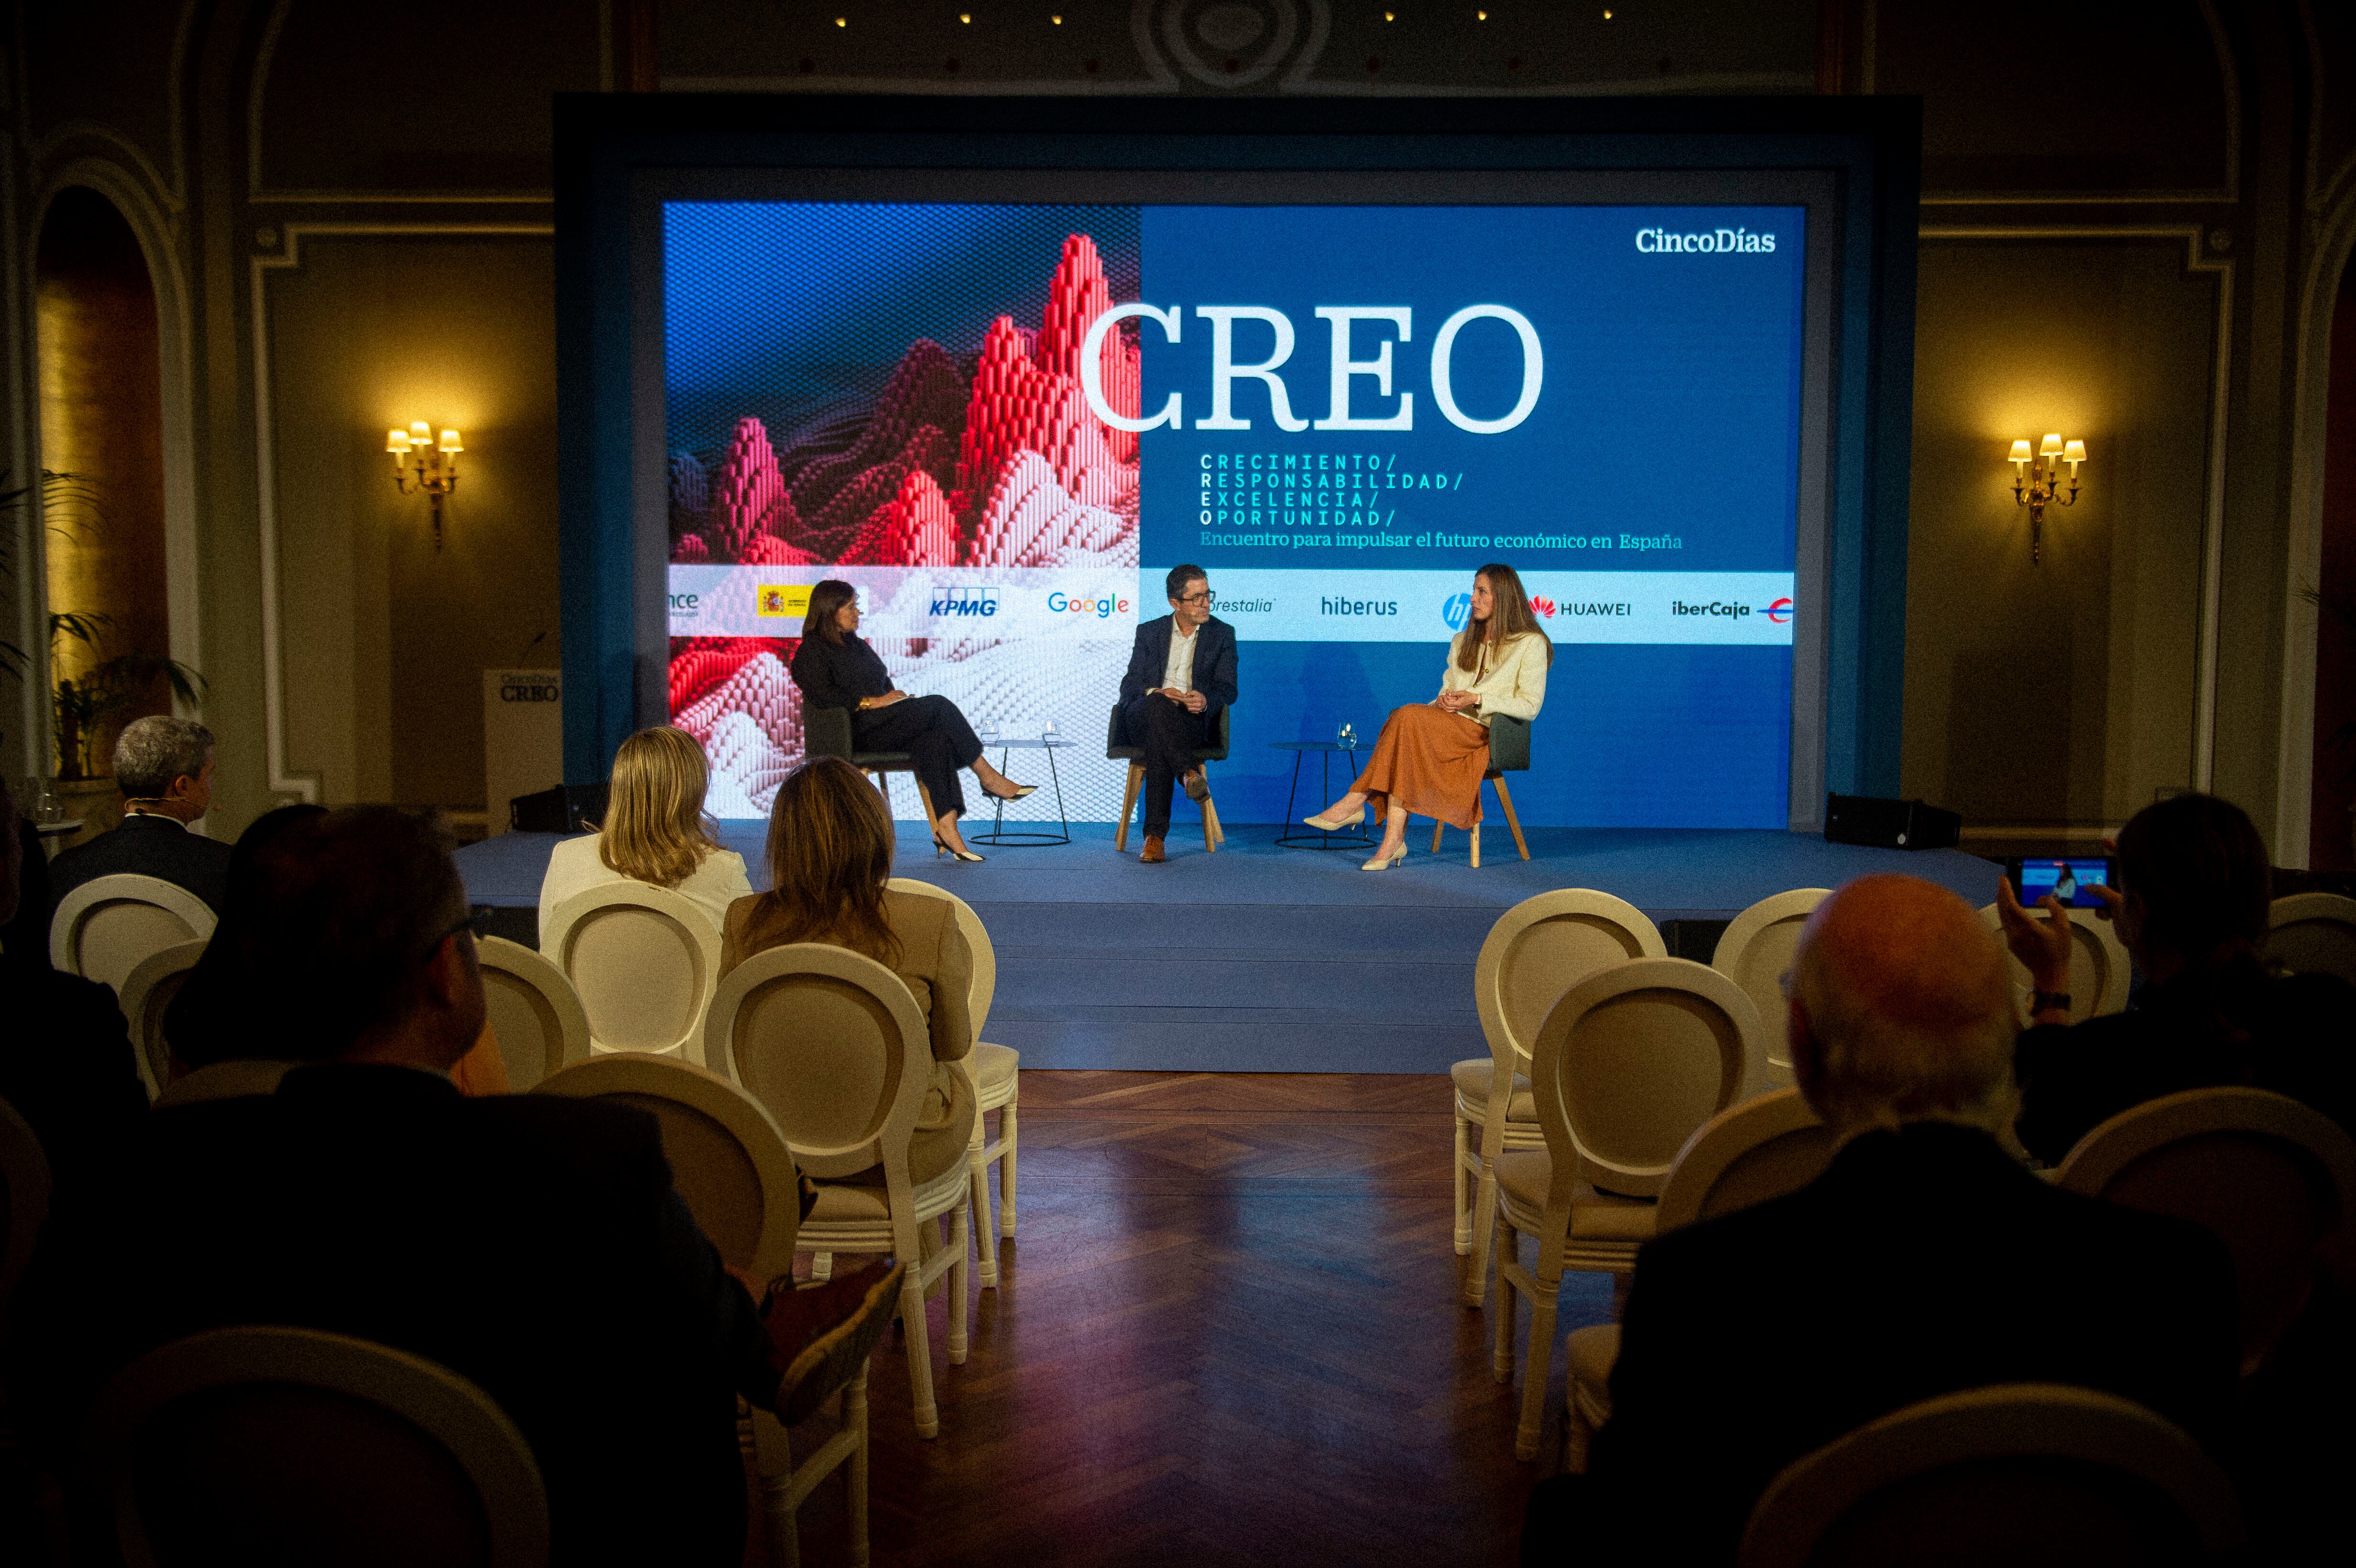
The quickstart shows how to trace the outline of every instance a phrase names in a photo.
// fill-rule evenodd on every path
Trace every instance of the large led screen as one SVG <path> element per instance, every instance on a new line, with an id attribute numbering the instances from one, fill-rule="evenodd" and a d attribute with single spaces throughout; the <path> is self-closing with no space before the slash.
<path id="1" fill-rule="evenodd" d="M 1242 643 L 1231 761 L 1217 771 L 1223 816 L 1273 821 L 1284 811 L 1292 760 L 1270 741 L 1376 733 L 1388 708 L 1432 696 L 1476 566 L 1514 564 L 1556 652 L 1530 773 L 1513 781 L 1523 819 L 1547 825 L 1783 827 L 1791 765 L 1802 403 L 1804 208 L 1711 206 L 1083 206 L 672 200 L 663 209 L 663 358 L 669 476 L 669 712 L 709 752 L 717 815 L 759 816 L 802 748 L 798 699 L 787 674 L 812 581 L 838 576 L 859 586 L 868 636 L 905 689 L 950 696 L 987 735 L 1070 738 L 1056 775 L 1074 821 L 1113 819 L 1124 770 L 1102 760 L 1106 724 L 1139 620 L 1164 613 L 1167 569 L 1198 563 Z M 1313 760 L 1294 814 L 1327 798 Z M 1040 779 L 1039 758 L 1016 754 L 1010 772 Z"/>

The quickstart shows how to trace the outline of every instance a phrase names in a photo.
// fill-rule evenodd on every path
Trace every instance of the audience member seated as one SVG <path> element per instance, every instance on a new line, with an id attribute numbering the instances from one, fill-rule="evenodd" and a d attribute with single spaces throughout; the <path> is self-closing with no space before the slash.
<path id="1" fill-rule="evenodd" d="M 973 1033 L 968 1006 L 972 958 L 948 901 L 889 891 L 895 830 L 880 795 L 849 762 L 828 757 L 804 763 L 778 786 L 766 850 L 773 891 L 739 900 L 727 912 L 722 961 L 723 974 L 765 949 L 798 943 L 822 943 L 861 953 L 892 969 L 905 983 L 926 1020 L 934 1065 L 930 1088 L 910 1147 L 910 1179 L 919 1184 L 966 1160 L 975 1106 L 964 1075 L 947 1065 L 969 1054 Z"/>
<path id="2" fill-rule="evenodd" d="M 2141 1402 L 2213 1445 L 2230 1416 L 2237 1360 L 2234 1284 L 2223 1247 L 2198 1227 L 2060 1191 L 2020 1168 L 1997 1141 L 2013 1111 L 2009 1059 L 2016 1026 L 2010 980 L 1997 938 L 1960 898 L 1913 878 L 1880 874 L 1847 883 L 1814 912 L 1795 955 L 1788 1029 L 1795 1078 L 1807 1102 L 1843 1142 L 1826 1172 L 1801 1191 L 1661 1235 L 1641 1250 L 1611 1381 L 1613 1415 L 1594 1437 L 1588 1473 L 1545 1483 L 1532 1495 L 1524 1562 L 1730 1562 L 1751 1508 L 1782 1467 L 1870 1420 L 1921 1399 L 1985 1384 L 2034 1380 L 2091 1386 Z"/>
<path id="3" fill-rule="evenodd" d="M 206 815 L 211 805 L 214 737 L 204 725 L 173 716 L 149 716 L 134 720 L 123 729 L 113 750 L 114 776 L 125 801 L 125 816 L 116 828 L 58 855 L 48 865 L 50 910 L 78 885 L 112 874 L 137 874 L 174 883 L 198 896 L 218 914 L 225 902 L 229 847 L 194 832 L 192 825 Z"/>
<path id="4" fill-rule="evenodd" d="M 28 963 L 37 967 L 49 967 L 49 916 L 52 910 L 46 850 L 33 823 L 24 817 L 20 807 L 17 813 L 17 876 L 16 913 L 0 923 L 0 958 L 12 966 Z"/>
<path id="5" fill-rule="evenodd" d="M 548 1488 L 554 1563 L 737 1565 L 747 1516 L 735 1425 L 736 1395 L 767 1405 L 778 1389 L 779 1365 L 760 1315 L 674 1191 L 655 1119 L 609 1101 L 527 1095 L 463 1100 L 445 1075 L 478 1038 L 487 1011 L 465 895 L 441 825 L 390 807 L 354 807 L 284 826 L 254 854 L 250 939 L 282 996 L 276 1045 L 306 1059 L 273 1095 L 212 1101 L 150 1115 L 118 1202 L 47 1241 L 24 1289 L 12 1352 L 14 1386 L 51 1441 L 64 1440 L 106 1376 L 151 1347 L 212 1327 L 257 1322 L 315 1327 L 389 1343 L 447 1365 L 487 1389 L 530 1441 Z"/>
<path id="6" fill-rule="evenodd" d="M 648 729 L 626 738 L 616 752 L 611 774 L 607 811 L 600 832 L 558 843 L 551 858 L 539 901 L 540 928 L 548 932 L 556 904 L 580 892 L 610 882 L 631 880 L 670 889 L 708 910 L 715 926 L 724 921 L 730 903 L 752 892 L 743 857 L 718 845 L 715 826 L 703 813 L 708 781 L 707 762 L 698 742 L 683 731 L 668 726 Z"/>
<path id="7" fill-rule="evenodd" d="M 110 987 L 52 969 L 43 943 L 37 950 L 13 944 L 0 954 L 0 1006 L 7 1020 L 0 1031 L 0 1095 L 23 1115 L 39 1140 L 52 1169 L 51 1211 L 59 1214 L 79 1202 L 115 1168 L 124 1146 L 145 1120 L 148 1102 L 139 1081 L 125 1021 Z M 25 859 L 16 806 L 5 778 L 0 778 L 0 925 L 6 925 L 17 912 Z"/>
<path id="8" fill-rule="evenodd" d="M 2333 975 L 2284 975 L 2263 956 L 2270 898 L 2269 858 L 2254 826 L 2238 806 L 2211 795 L 2187 794 L 2148 805 L 2128 821 L 2117 838 L 2118 886 L 2094 886 L 2144 980 L 2126 1011 L 2069 1025 L 2066 996 L 2072 938 L 2062 905 L 2049 896 L 2041 923 L 2021 908 L 2008 882 L 1997 901 L 2007 944 L 2033 977 L 2033 1025 L 2019 1036 L 2014 1065 L 2022 1097 L 2017 1136 L 2038 1160 L 2056 1165 L 2094 1125 L 2138 1104 L 2188 1088 L 2248 1084 L 2299 1098 L 2356 1135 L 2356 1055 L 2348 1045 L 2356 1017 L 2356 987 Z"/>

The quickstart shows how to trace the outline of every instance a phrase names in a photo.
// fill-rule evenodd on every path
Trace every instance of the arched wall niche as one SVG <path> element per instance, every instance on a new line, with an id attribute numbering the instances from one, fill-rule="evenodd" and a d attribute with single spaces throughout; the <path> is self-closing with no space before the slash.
<path id="1" fill-rule="evenodd" d="M 172 653 L 165 496 L 161 336 L 157 295 L 143 248 L 123 211 L 101 190 L 75 183 L 55 191 L 41 217 L 33 267 L 39 409 L 39 467 L 58 478 L 44 481 L 44 504 L 39 507 L 48 608 L 97 624 L 94 642 L 69 636 L 54 639 L 50 681 L 85 680 L 95 665 L 122 654 L 167 656 Z M 113 733 L 131 717 L 170 710 L 170 693 L 159 677 L 134 705 L 87 736 L 90 774 L 104 774 Z M 81 772 L 82 756 L 52 756 L 61 775 Z"/>

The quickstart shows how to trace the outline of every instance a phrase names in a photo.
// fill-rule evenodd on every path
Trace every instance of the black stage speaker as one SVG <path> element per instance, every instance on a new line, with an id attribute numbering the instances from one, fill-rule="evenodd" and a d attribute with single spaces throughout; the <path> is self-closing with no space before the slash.
<path id="1" fill-rule="evenodd" d="M 604 782 L 582 784 L 566 784 L 511 799 L 509 827 L 511 830 L 569 833 L 594 830 L 607 810 L 608 785 Z"/>
<path id="2" fill-rule="evenodd" d="M 1960 838 L 1961 815 L 1918 801 L 1849 795 L 1828 794 L 1823 837 L 1827 842 L 1912 850 L 1956 848 Z"/>

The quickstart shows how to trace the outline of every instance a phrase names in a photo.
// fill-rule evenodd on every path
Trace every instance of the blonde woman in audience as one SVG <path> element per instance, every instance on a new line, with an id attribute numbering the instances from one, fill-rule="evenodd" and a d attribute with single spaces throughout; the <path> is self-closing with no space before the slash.
<path id="1" fill-rule="evenodd" d="M 709 912 L 716 924 L 723 920 L 732 902 L 751 892 L 744 859 L 718 844 L 712 822 L 703 813 L 709 774 L 703 752 L 692 736 L 669 726 L 641 731 L 622 741 L 613 763 L 607 809 L 599 833 L 559 843 L 551 859 L 539 899 L 541 930 L 548 931 L 555 906 L 574 894 L 613 881 L 634 880 L 674 891 Z"/>
<path id="2" fill-rule="evenodd" d="M 947 1065 L 969 1055 L 974 1035 L 967 1005 L 973 961 L 948 901 L 889 890 L 895 834 L 881 796 L 858 770 L 840 758 L 807 761 L 780 784 L 773 808 L 766 853 L 773 891 L 738 900 L 727 912 L 721 968 L 723 975 L 759 951 L 796 943 L 827 944 L 862 954 L 889 967 L 905 982 L 926 1020 L 933 1067 L 930 1087 L 910 1148 L 910 1179 L 920 1184 L 965 1160 L 975 1112 L 965 1075 Z"/>

